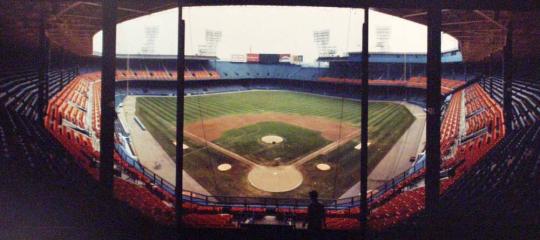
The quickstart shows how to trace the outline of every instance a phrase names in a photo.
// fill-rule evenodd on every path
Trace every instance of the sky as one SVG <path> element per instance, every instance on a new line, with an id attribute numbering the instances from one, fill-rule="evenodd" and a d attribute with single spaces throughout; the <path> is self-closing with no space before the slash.
<path id="1" fill-rule="evenodd" d="M 186 55 L 196 55 L 199 45 L 206 44 L 205 35 L 206 30 L 221 31 L 222 37 L 217 47 L 216 54 L 219 59 L 229 60 L 233 54 L 259 53 L 287 53 L 304 56 L 304 62 L 314 62 L 319 55 L 318 50 L 313 38 L 314 31 L 330 30 L 330 46 L 336 46 L 337 54 L 343 56 L 348 52 L 361 51 L 361 46 L 363 15 L 363 9 L 308 7 L 250 6 L 218 6 L 214 7 L 185 7 L 183 13 L 183 17 L 186 23 Z M 117 54 L 140 54 L 145 44 L 145 28 L 150 27 L 158 28 L 154 46 L 154 54 L 172 55 L 177 53 L 177 26 L 178 8 L 156 13 L 121 23 L 117 25 Z M 427 49 L 427 28 L 423 25 L 396 17 L 370 10 L 370 52 L 376 51 L 376 28 L 383 27 L 391 27 L 391 32 L 388 42 L 387 52 L 400 52 L 425 53 Z M 456 39 L 446 34 L 442 34 L 442 51 L 458 50 L 458 43 Z M 101 31 L 94 36 L 93 43 L 93 50 L 101 53 L 102 35 Z"/>

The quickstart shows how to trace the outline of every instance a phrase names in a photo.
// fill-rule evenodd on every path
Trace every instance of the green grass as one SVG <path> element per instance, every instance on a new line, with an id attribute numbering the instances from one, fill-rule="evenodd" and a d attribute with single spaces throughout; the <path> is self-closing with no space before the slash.
<path id="1" fill-rule="evenodd" d="M 314 116 L 319 116 L 338 120 L 342 119 L 347 122 L 354 124 L 360 124 L 360 105 L 358 101 L 345 100 L 302 93 L 298 93 L 281 91 L 251 91 L 228 94 L 221 94 L 185 97 L 185 110 L 184 121 L 187 123 L 227 115 L 233 115 L 251 113 L 276 112 Z M 156 113 L 167 122 L 175 122 L 176 101 L 174 97 L 144 97 L 137 100 L 139 104 L 149 108 Z M 374 111 L 392 104 L 379 102 L 370 104 L 370 111 Z M 343 107 L 343 113 L 340 111 Z"/>
<path id="2" fill-rule="evenodd" d="M 318 132 L 280 122 L 261 122 L 253 125 L 227 131 L 218 139 L 214 142 L 222 146 L 259 163 L 265 165 L 274 165 L 285 164 L 298 157 L 320 148 L 331 142 L 322 137 L 320 132 Z M 270 144 L 264 143 L 259 139 L 268 135 L 277 135 L 283 137 L 284 141 L 278 144 Z"/>
<path id="3" fill-rule="evenodd" d="M 229 159 L 227 157 L 187 140 L 191 148 L 184 153 L 184 169 L 210 192 L 217 195 L 251 196 L 304 197 L 310 189 L 319 189 L 321 196 L 326 198 L 339 196 L 359 180 L 359 167 L 360 151 L 353 149 L 359 142 L 354 140 L 329 153 L 304 164 L 298 169 L 304 174 L 304 183 L 297 189 L 288 193 L 270 194 L 254 189 L 247 181 L 248 166 Z M 341 120 L 359 127 L 361 106 L 359 102 L 345 99 L 333 98 L 307 94 L 281 91 L 252 91 L 239 93 L 185 97 L 185 112 L 184 119 L 187 124 L 206 119 L 229 115 L 236 115 L 272 112 L 322 117 L 337 121 Z M 414 120 L 414 116 L 402 105 L 386 102 L 371 102 L 369 110 L 369 140 L 371 144 L 369 150 L 368 171 L 372 170 L 407 129 Z M 154 137 L 171 157 L 175 160 L 175 147 L 172 143 L 175 139 L 176 97 L 137 97 L 136 114 Z M 301 148 L 284 151 L 270 147 L 261 147 L 256 140 L 261 135 L 255 131 L 262 128 L 256 124 L 230 131 L 216 142 L 238 153 L 255 156 L 254 158 L 265 162 L 291 150 L 288 160 L 302 154 Z M 269 126 L 262 127 L 266 133 L 280 132 L 275 134 L 282 136 L 289 140 L 295 135 L 288 132 L 299 129 L 287 129 L 267 123 L 258 123 Z M 233 164 L 233 169 L 226 173 L 215 171 L 217 165 L 225 162 Z M 322 162 L 332 165 L 332 170 L 325 172 L 317 171 L 314 165 Z M 306 143 L 310 148 L 309 152 L 325 144 L 318 139 L 311 143 Z M 245 150 L 241 149 L 248 146 Z"/>

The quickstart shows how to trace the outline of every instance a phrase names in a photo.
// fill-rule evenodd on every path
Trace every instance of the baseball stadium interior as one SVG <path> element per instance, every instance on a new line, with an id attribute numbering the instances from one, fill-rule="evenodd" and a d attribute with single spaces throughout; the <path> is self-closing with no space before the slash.
<path id="1" fill-rule="evenodd" d="M 452 239 L 540 239 L 540 2 L 531 0 L 417 1 L 387 0 L 299 1 L 245 0 L 162 0 L 158 1 L 112 0 L 58 1 L 2 0 L 0 4 L 0 186 L 0 239 Z M 282 52 L 257 47 L 225 57 L 220 52 L 235 47 L 219 42 L 227 36 L 247 48 L 249 35 L 229 34 L 228 30 L 191 31 L 190 11 L 215 7 L 232 8 L 245 13 L 254 7 L 272 11 L 291 9 L 308 12 L 314 9 L 346 10 L 347 33 L 342 36 L 322 26 L 295 29 L 296 24 L 278 26 L 285 32 L 308 32 L 308 42 L 298 40 L 297 48 L 309 46 L 316 52 L 313 61 L 294 49 Z M 174 32 L 159 32 L 157 27 L 136 30 L 147 34 L 141 52 L 121 53 L 120 26 L 131 21 L 167 12 L 174 12 Z M 423 34 L 408 36 L 376 22 L 378 14 L 419 26 Z M 324 210 L 321 229 L 312 230 L 310 222 L 310 192 L 317 191 Z M 396 50 L 389 51 L 389 39 L 410 39 L 425 43 L 424 51 Z M 173 40 L 174 51 L 166 54 L 153 52 L 155 36 L 164 35 Z M 332 45 L 347 38 L 356 41 L 337 51 Z M 191 50 L 195 34 L 206 35 L 196 51 Z M 269 33 L 274 28 L 264 26 L 277 20 L 267 19 L 258 26 Z M 205 26 L 215 30 L 220 23 L 208 18 Z M 455 48 L 441 49 L 446 41 L 455 41 Z"/>

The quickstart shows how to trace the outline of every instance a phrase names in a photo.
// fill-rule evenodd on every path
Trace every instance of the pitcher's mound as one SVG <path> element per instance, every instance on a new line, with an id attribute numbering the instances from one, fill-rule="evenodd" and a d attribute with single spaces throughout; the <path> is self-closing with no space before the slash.
<path id="1" fill-rule="evenodd" d="M 249 172 L 248 179 L 249 183 L 258 189 L 268 192 L 285 192 L 290 191 L 300 186 L 303 180 L 302 174 L 293 166 L 280 166 L 276 167 L 256 166 Z"/>
<path id="2" fill-rule="evenodd" d="M 283 138 L 279 136 L 273 135 L 268 135 L 261 138 L 261 141 L 268 144 L 275 144 L 283 142 Z"/>

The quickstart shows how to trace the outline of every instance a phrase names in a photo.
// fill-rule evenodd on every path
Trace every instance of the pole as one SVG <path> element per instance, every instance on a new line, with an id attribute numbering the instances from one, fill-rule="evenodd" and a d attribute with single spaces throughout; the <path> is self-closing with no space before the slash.
<path id="1" fill-rule="evenodd" d="M 369 42 L 369 9 L 367 6 L 364 10 L 364 21 L 362 31 L 362 75 L 361 118 L 361 142 L 360 187 L 361 202 L 360 207 L 360 220 L 363 238 L 366 236 L 367 228 L 368 205 L 367 200 L 367 178 L 368 170 L 367 172 L 368 162 L 368 108 L 369 104 L 368 100 L 369 88 L 369 50 L 368 46 Z"/>
<path id="2" fill-rule="evenodd" d="M 185 23 L 182 17 L 182 1 L 178 0 L 178 39 L 177 62 L 177 95 L 176 130 L 176 184 L 175 188 L 176 204 L 177 234 L 177 239 L 185 239 L 185 234 L 183 231 L 184 228 L 182 218 L 183 214 L 183 210 L 182 206 L 183 202 L 182 196 L 183 188 L 183 148 L 184 108 L 184 92 L 185 88 L 184 83 L 185 53 Z"/>
<path id="3" fill-rule="evenodd" d="M 513 69 L 513 23 L 512 16 L 508 24 L 507 29 L 506 44 L 504 48 L 504 67 L 503 100 L 504 116 L 506 131 L 512 130 L 512 122 L 513 118 L 512 105 L 512 85 L 513 77 L 512 73 Z"/>
<path id="4" fill-rule="evenodd" d="M 427 17 L 428 36 L 427 66 L 427 117 L 426 122 L 427 126 L 426 157 L 426 194 L 425 199 L 426 211 L 429 219 L 433 216 L 439 200 L 440 178 L 440 133 L 441 101 L 441 5 L 440 0 L 434 0 L 429 3 Z M 428 221 L 433 224 L 433 221 Z"/>
<path id="5" fill-rule="evenodd" d="M 38 121 L 43 122 L 47 101 L 47 93 L 46 88 L 48 87 L 47 80 L 48 56 L 49 49 L 48 48 L 46 32 L 47 7 L 46 3 L 41 3 L 39 35 L 39 56 L 38 79 L 38 96 L 37 113 Z"/>
<path id="6" fill-rule="evenodd" d="M 60 90 L 64 88 L 63 87 L 67 84 L 64 81 L 65 73 L 64 75 L 65 61 L 65 51 L 63 47 L 60 50 Z"/>
<path id="7" fill-rule="evenodd" d="M 114 164 L 113 160 L 114 146 L 115 99 L 115 95 L 116 47 L 116 28 L 117 0 L 103 0 L 103 17 L 102 21 L 103 35 L 102 71 L 101 118 L 100 156 L 100 181 L 103 187 L 106 198 L 112 198 L 113 184 L 113 168 Z"/>

